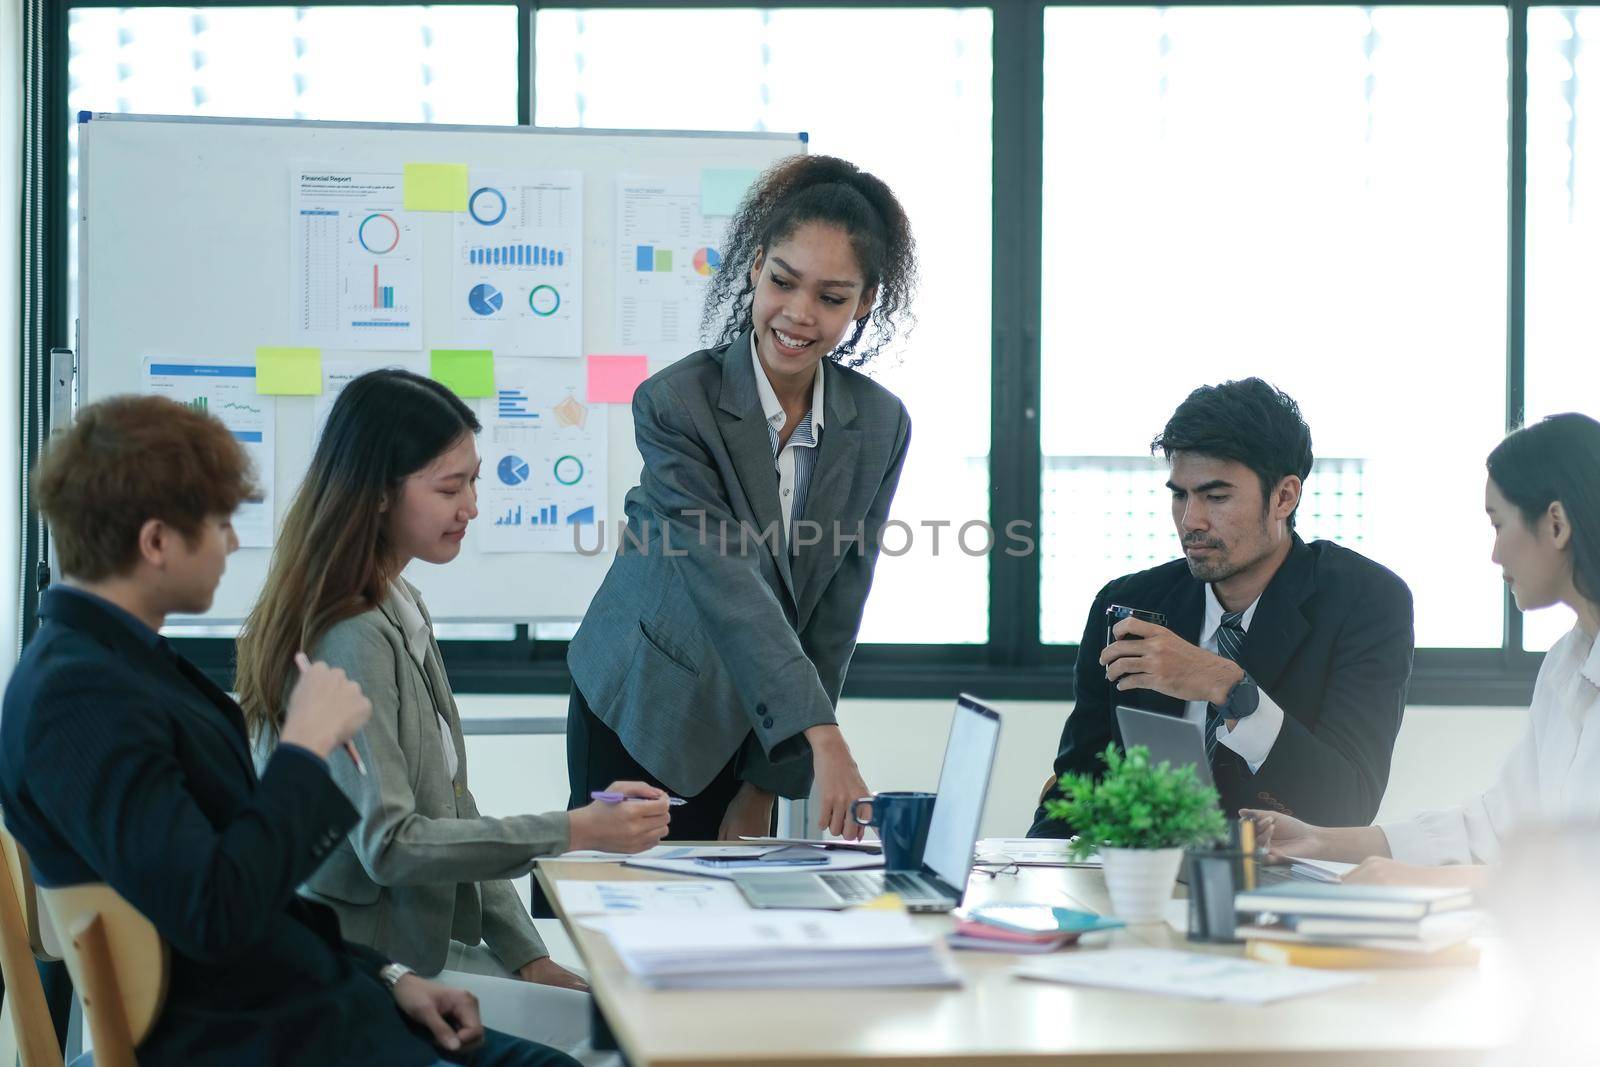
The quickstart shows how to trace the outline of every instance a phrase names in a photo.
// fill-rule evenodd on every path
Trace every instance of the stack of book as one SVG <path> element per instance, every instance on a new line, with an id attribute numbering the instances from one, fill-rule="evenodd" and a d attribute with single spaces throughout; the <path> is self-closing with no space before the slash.
<path id="1" fill-rule="evenodd" d="M 614 915 L 582 920 L 583 924 L 606 934 L 624 966 L 645 984 L 662 989 L 785 988 L 960 985 L 959 978 L 943 948 L 903 912 L 871 911 L 839 912 L 766 910 L 705 915 L 674 915 L 669 922 L 654 914 Z"/>
<path id="2" fill-rule="evenodd" d="M 1237 934 L 1246 940 L 1248 957 L 1269 962 L 1328 968 L 1376 968 L 1473 964 L 1479 956 L 1470 939 L 1479 927 L 1480 915 L 1469 909 L 1473 899 L 1470 890 L 1444 887 L 1378 886 L 1288 882 L 1236 896 L 1235 905 L 1242 918 Z"/>
<path id="3" fill-rule="evenodd" d="M 1026 954 L 1051 952 L 1077 940 L 1085 933 L 1121 928 L 1124 924 L 1119 920 L 1103 918 L 1093 913 L 1045 905 L 1019 904 L 993 904 L 956 913 L 957 929 L 946 938 L 952 948 Z"/>

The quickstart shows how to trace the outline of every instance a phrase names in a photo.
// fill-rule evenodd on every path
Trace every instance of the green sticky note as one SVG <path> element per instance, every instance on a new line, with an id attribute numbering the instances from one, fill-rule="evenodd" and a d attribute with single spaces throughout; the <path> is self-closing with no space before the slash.
<path id="1" fill-rule="evenodd" d="M 323 391 L 323 381 L 320 348 L 274 347 L 262 346 L 256 348 L 256 390 L 259 395 L 320 395 Z"/>
<path id="2" fill-rule="evenodd" d="M 468 206 L 468 167 L 463 164 L 408 163 L 404 165 L 404 186 L 403 207 L 407 210 L 457 212 L 466 211 Z"/>
<path id="3" fill-rule="evenodd" d="M 665 249 L 656 249 L 654 255 L 654 272 L 671 272 L 673 263 L 673 254 L 671 250 Z"/>
<path id="4" fill-rule="evenodd" d="M 745 194 L 759 175 L 759 171 L 752 169 L 703 169 L 701 177 L 701 212 L 703 216 L 732 216 Z"/>
<path id="5" fill-rule="evenodd" d="M 493 397 L 495 393 L 493 355 L 491 350 L 435 350 L 431 351 L 430 376 L 448 387 L 459 396 L 465 398 Z"/>

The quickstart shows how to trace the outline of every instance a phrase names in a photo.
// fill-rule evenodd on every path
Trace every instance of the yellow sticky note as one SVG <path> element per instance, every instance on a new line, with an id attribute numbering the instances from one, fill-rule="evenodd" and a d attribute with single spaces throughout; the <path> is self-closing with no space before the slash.
<path id="1" fill-rule="evenodd" d="M 466 211 L 468 204 L 468 167 L 463 164 L 408 163 L 404 165 L 404 184 L 403 207 L 411 211 L 434 211 L 457 212 Z"/>
<path id="2" fill-rule="evenodd" d="M 861 910 L 904 911 L 905 907 L 903 900 L 897 893 L 886 892 L 855 906 L 854 910 Z"/>
<path id="3" fill-rule="evenodd" d="M 495 397 L 493 354 L 492 350 L 431 350 L 430 376 L 448 387 L 459 396 L 464 398 Z"/>
<path id="4" fill-rule="evenodd" d="M 262 346 L 256 348 L 256 392 L 265 395 L 319 395 L 324 391 L 320 348 L 273 347 Z"/>

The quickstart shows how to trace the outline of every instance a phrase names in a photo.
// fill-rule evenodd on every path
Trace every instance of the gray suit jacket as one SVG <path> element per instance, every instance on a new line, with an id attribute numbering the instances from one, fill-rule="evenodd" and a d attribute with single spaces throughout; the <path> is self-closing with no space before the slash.
<path id="1" fill-rule="evenodd" d="M 699 793 L 743 746 L 739 777 L 784 796 L 804 797 L 811 787 L 811 752 L 801 732 L 813 725 L 833 723 L 910 435 L 910 417 L 896 396 L 856 371 L 828 364 L 823 427 L 802 520 L 819 524 L 821 533 L 801 527 L 786 552 L 777 538 L 781 515 L 774 461 L 746 333 L 730 344 L 693 354 L 652 377 L 637 390 L 633 403 L 636 440 L 644 461 L 641 482 L 626 497 L 627 528 L 609 572 L 569 647 L 568 664 L 575 683 L 594 713 L 618 734 L 630 754 L 669 788 L 689 796 Z"/>
<path id="2" fill-rule="evenodd" d="M 509 878 L 527 873 L 536 856 L 564 852 L 569 841 L 566 813 L 493 818 L 481 816 L 467 784 L 467 762 L 460 722 L 436 642 L 430 642 L 424 673 L 407 650 L 401 618 L 392 596 L 379 607 L 334 625 L 311 653 L 313 658 L 340 668 L 361 685 L 373 706 L 373 717 L 355 740 L 369 774 L 360 777 L 351 760 L 336 751 L 329 762 L 334 778 L 359 811 L 360 821 L 309 880 L 302 891 L 337 910 L 344 936 L 430 975 L 443 970 L 451 939 L 473 946 L 482 940 L 512 970 L 548 954 Z M 448 775 L 437 716 L 441 711 L 448 722 L 459 768 L 454 780 Z M 426 608 L 413 587 L 412 593 L 426 618 Z"/>

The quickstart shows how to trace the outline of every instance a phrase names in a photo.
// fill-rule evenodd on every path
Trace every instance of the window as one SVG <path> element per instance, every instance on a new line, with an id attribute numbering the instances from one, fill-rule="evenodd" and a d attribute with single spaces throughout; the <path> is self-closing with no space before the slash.
<path id="1" fill-rule="evenodd" d="M 502 5 L 436 7 L 76 8 L 69 12 L 69 116 L 81 111 L 316 120 L 515 124 L 518 86 L 516 8 Z M 69 125 L 69 322 L 76 314 L 77 129 Z"/>
<path id="2" fill-rule="evenodd" d="M 69 116 L 82 111 L 231 117 L 514 125 L 518 90 L 516 8 L 486 5 L 437 7 L 324 7 L 73 9 L 69 14 Z M 68 322 L 76 318 L 77 210 L 77 127 L 69 126 Z M 514 626 L 442 623 L 437 629 L 441 638 L 506 639 L 514 634 Z M 233 637 L 236 625 L 171 627 L 172 635 Z"/>
<path id="3" fill-rule="evenodd" d="M 1529 10 L 1526 372 L 1525 411 L 1528 424 L 1551 414 L 1574 410 L 1600 418 L 1600 308 L 1593 297 L 1600 283 L 1600 168 L 1600 123 L 1583 121 L 1587 107 L 1600 101 L 1600 47 L 1600 10 L 1593 8 L 1534 8 Z M 1529 651 L 1545 651 L 1574 625 L 1575 615 L 1564 606 L 1525 614 L 1522 645 Z"/>
<path id="4" fill-rule="evenodd" d="M 989 519 L 992 15 L 986 10 L 839 8 L 781 10 L 540 10 L 536 30 L 535 123 L 548 126 L 808 131 L 810 152 L 846 156 L 889 182 L 912 218 L 922 277 L 913 332 L 869 365 L 869 374 L 899 395 L 915 419 L 911 449 L 892 514 L 913 529 L 911 539 L 889 530 L 860 636 L 863 642 L 981 643 L 987 640 L 988 576 L 986 557 L 964 553 L 954 540 L 964 522 Z M 840 77 L 831 57 L 872 41 L 871 58 Z M 936 554 L 930 523 L 940 522 Z M 984 548 L 975 532 L 967 545 Z"/>
<path id="5" fill-rule="evenodd" d="M 1505 424 L 1507 12 L 1500 8 L 1182 8 L 1051 8 L 1046 15 L 1042 373 L 1041 637 L 1045 643 L 1076 643 L 1092 596 L 1108 579 L 1178 557 L 1164 488 L 1165 464 L 1149 457 L 1149 443 L 1192 387 L 1255 374 L 1296 397 L 1312 430 L 1317 457 L 1298 524 L 1303 537 L 1338 540 L 1398 572 L 1413 588 L 1419 646 L 1498 647 L 1502 639 L 1502 585 L 1488 558 L 1491 532 L 1482 514 L 1482 462 Z"/>

